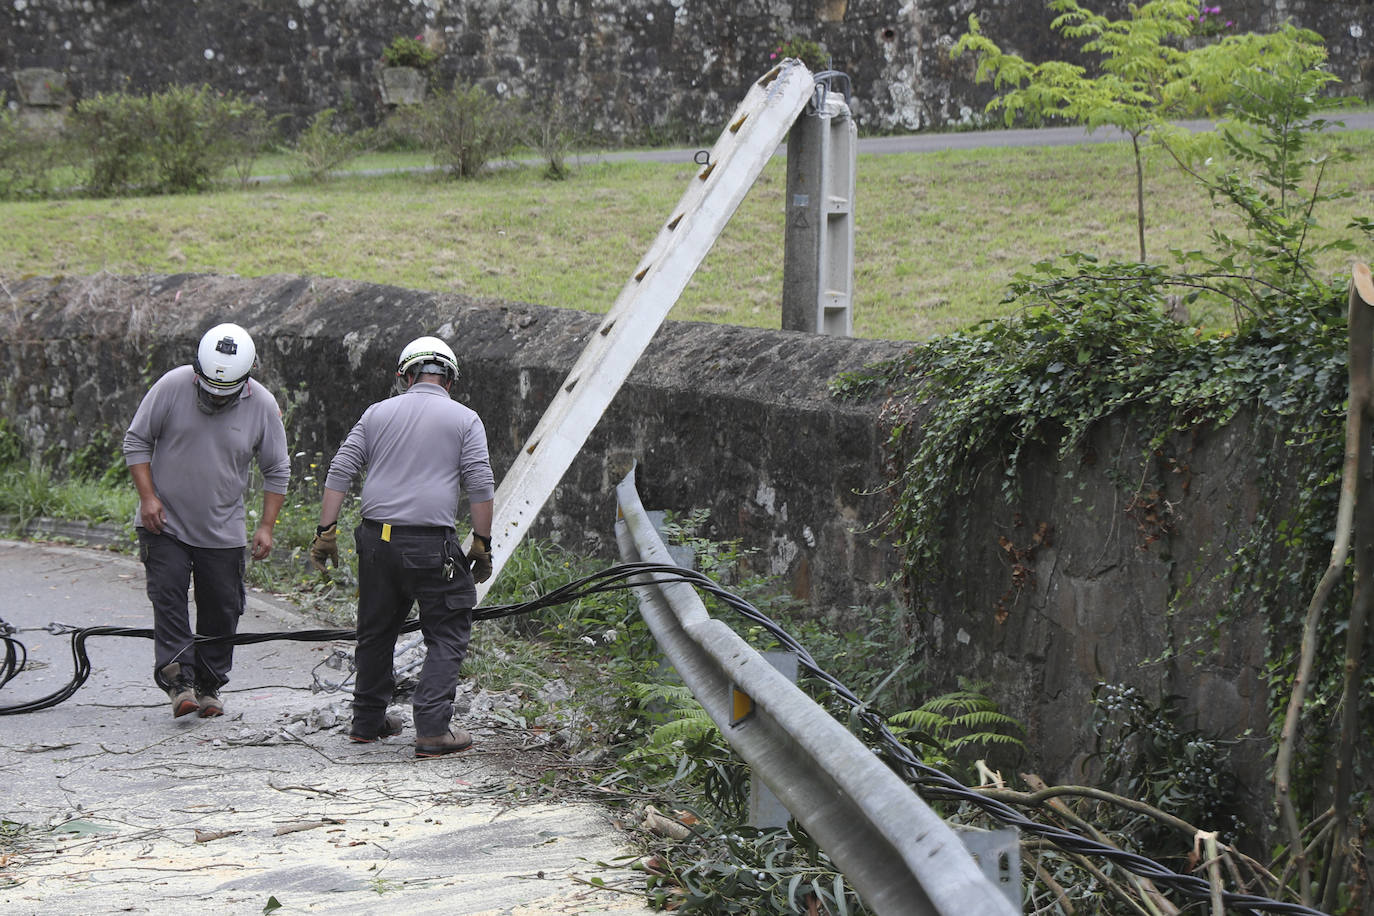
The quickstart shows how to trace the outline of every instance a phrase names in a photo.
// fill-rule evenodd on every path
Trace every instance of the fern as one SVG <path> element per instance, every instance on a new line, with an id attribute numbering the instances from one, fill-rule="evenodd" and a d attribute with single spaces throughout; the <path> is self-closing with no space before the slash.
<path id="1" fill-rule="evenodd" d="M 681 753 L 678 749 L 684 744 L 719 743 L 723 741 L 718 728 L 705 710 L 696 700 L 688 688 L 681 684 L 637 683 L 631 686 L 631 691 L 642 708 L 663 707 L 658 714 L 667 720 L 648 731 L 644 745 L 627 754 L 626 760 L 642 760 L 646 758 Z"/>
<path id="2" fill-rule="evenodd" d="M 918 708 L 897 713 L 889 717 L 888 722 L 896 735 L 913 745 L 919 744 L 923 758 L 933 766 L 951 770 L 966 769 L 968 765 L 959 759 L 976 756 L 990 748 L 1019 749 L 1025 747 L 1022 739 L 1012 732 L 1025 732 L 1019 722 L 998 710 L 995 702 L 982 693 L 983 684 L 968 684 L 959 689 L 928 700 Z"/>

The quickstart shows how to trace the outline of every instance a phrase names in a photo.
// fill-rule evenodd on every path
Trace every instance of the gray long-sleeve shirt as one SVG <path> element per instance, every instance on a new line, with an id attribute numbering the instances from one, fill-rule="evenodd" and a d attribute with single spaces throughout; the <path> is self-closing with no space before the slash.
<path id="1" fill-rule="evenodd" d="M 454 526 L 461 492 L 466 492 L 470 504 L 492 499 L 495 490 L 484 426 L 475 411 L 451 398 L 439 384 L 415 383 L 404 394 L 370 405 L 349 433 L 332 460 L 325 482 L 326 488 L 345 492 L 366 466 L 367 474 L 360 499 L 363 518 L 396 525 L 431 526 Z"/>
<path id="2" fill-rule="evenodd" d="M 125 435 L 123 446 L 126 465 L 149 463 L 155 490 L 164 507 L 166 522 L 164 532 L 191 546 L 219 548 L 243 547 L 246 542 L 244 498 L 252 463 L 256 458 L 267 492 L 285 494 L 289 480 L 289 461 L 282 415 L 271 392 L 250 378 L 237 403 L 215 414 L 204 414 L 197 405 L 194 370 L 188 365 L 172 369 L 155 382 L 143 399 Z"/>

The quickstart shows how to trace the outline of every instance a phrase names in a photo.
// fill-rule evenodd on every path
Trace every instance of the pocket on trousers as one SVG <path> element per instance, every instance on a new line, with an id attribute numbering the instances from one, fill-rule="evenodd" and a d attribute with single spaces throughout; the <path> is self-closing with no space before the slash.
<path id="1" fill-rule="evenodd" d="M 408 569 L 436 569 L 442 567 L 444 562 L 442 548 L 438 545 L 431 547 L 405 547 L 400 552 L 400 562 L 402 567 Z"/>

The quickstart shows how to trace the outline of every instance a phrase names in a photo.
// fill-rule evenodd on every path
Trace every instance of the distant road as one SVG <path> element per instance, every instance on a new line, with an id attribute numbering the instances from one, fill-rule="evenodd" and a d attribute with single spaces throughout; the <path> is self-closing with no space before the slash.
<path id="1" fill-rule="evenodd" d="M 1116 128 L 1102 128 L 1090 133 L 1083 127 L 1056 127 L 1052 128 L 986 130 L 958 132 L 937 132 L 863 138 L 859 140 L 858 152 L 868 154 L 899 153 L 1014 146 L 1054 146 L 1127 141 L 1129 136 Z M 583 154 L 572 157 L 578 163 L 627 160 L 676 163 L 692 162 L 697 149 L 664 149 Z M 1345 113 L 1333 112 L 1324 115 L 1330 120 L 1343 121 L 1347 129 L 1374 129 L 1374 111 L 1358 111 Z M 1176 122 L 1194 131 L 1210 130 L 1215 122 L 1206 120 Z M 779 148 L 779 152 L 785 152 L 785 145 Z"/>

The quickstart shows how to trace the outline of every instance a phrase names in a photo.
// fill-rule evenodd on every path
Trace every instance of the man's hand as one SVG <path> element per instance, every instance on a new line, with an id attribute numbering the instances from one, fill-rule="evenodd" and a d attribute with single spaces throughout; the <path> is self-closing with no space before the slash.
<path id="1" fill-rule="evenodd" d="M 141 526 L 150 532 L 154 534 L 161 534 L 165 523 L 165 513 L 163 505 L 156 495 L 146 499 L 141 499 L 139 509 Z"/>
<path id="2" fill-rule="evenodd" d="M 339 562 L 337 543 L 337 521 L 327 526 L 317 526 L 317 532 L 310 547 L 310 560 L 312 567 L 321 572 L 327 572 L 327 563 L 332 560 L 334 566 L 338 568 Z"/>
<path id="3" fill-rule="evenodd" d="M 485 582 L 492 574 L 491 538 L 474 533 L 472 539 L 472 543 L 468 551 L 471 573 L 475 582 L 480 583 Z"/>
<path id="4" fill-rule="evenodd" d="M 256 562 L 265 559 L 270 553 L 274 545 L 272 525 L 263 522 L 256 529 L 252 541 L 252 557 Z"/>

